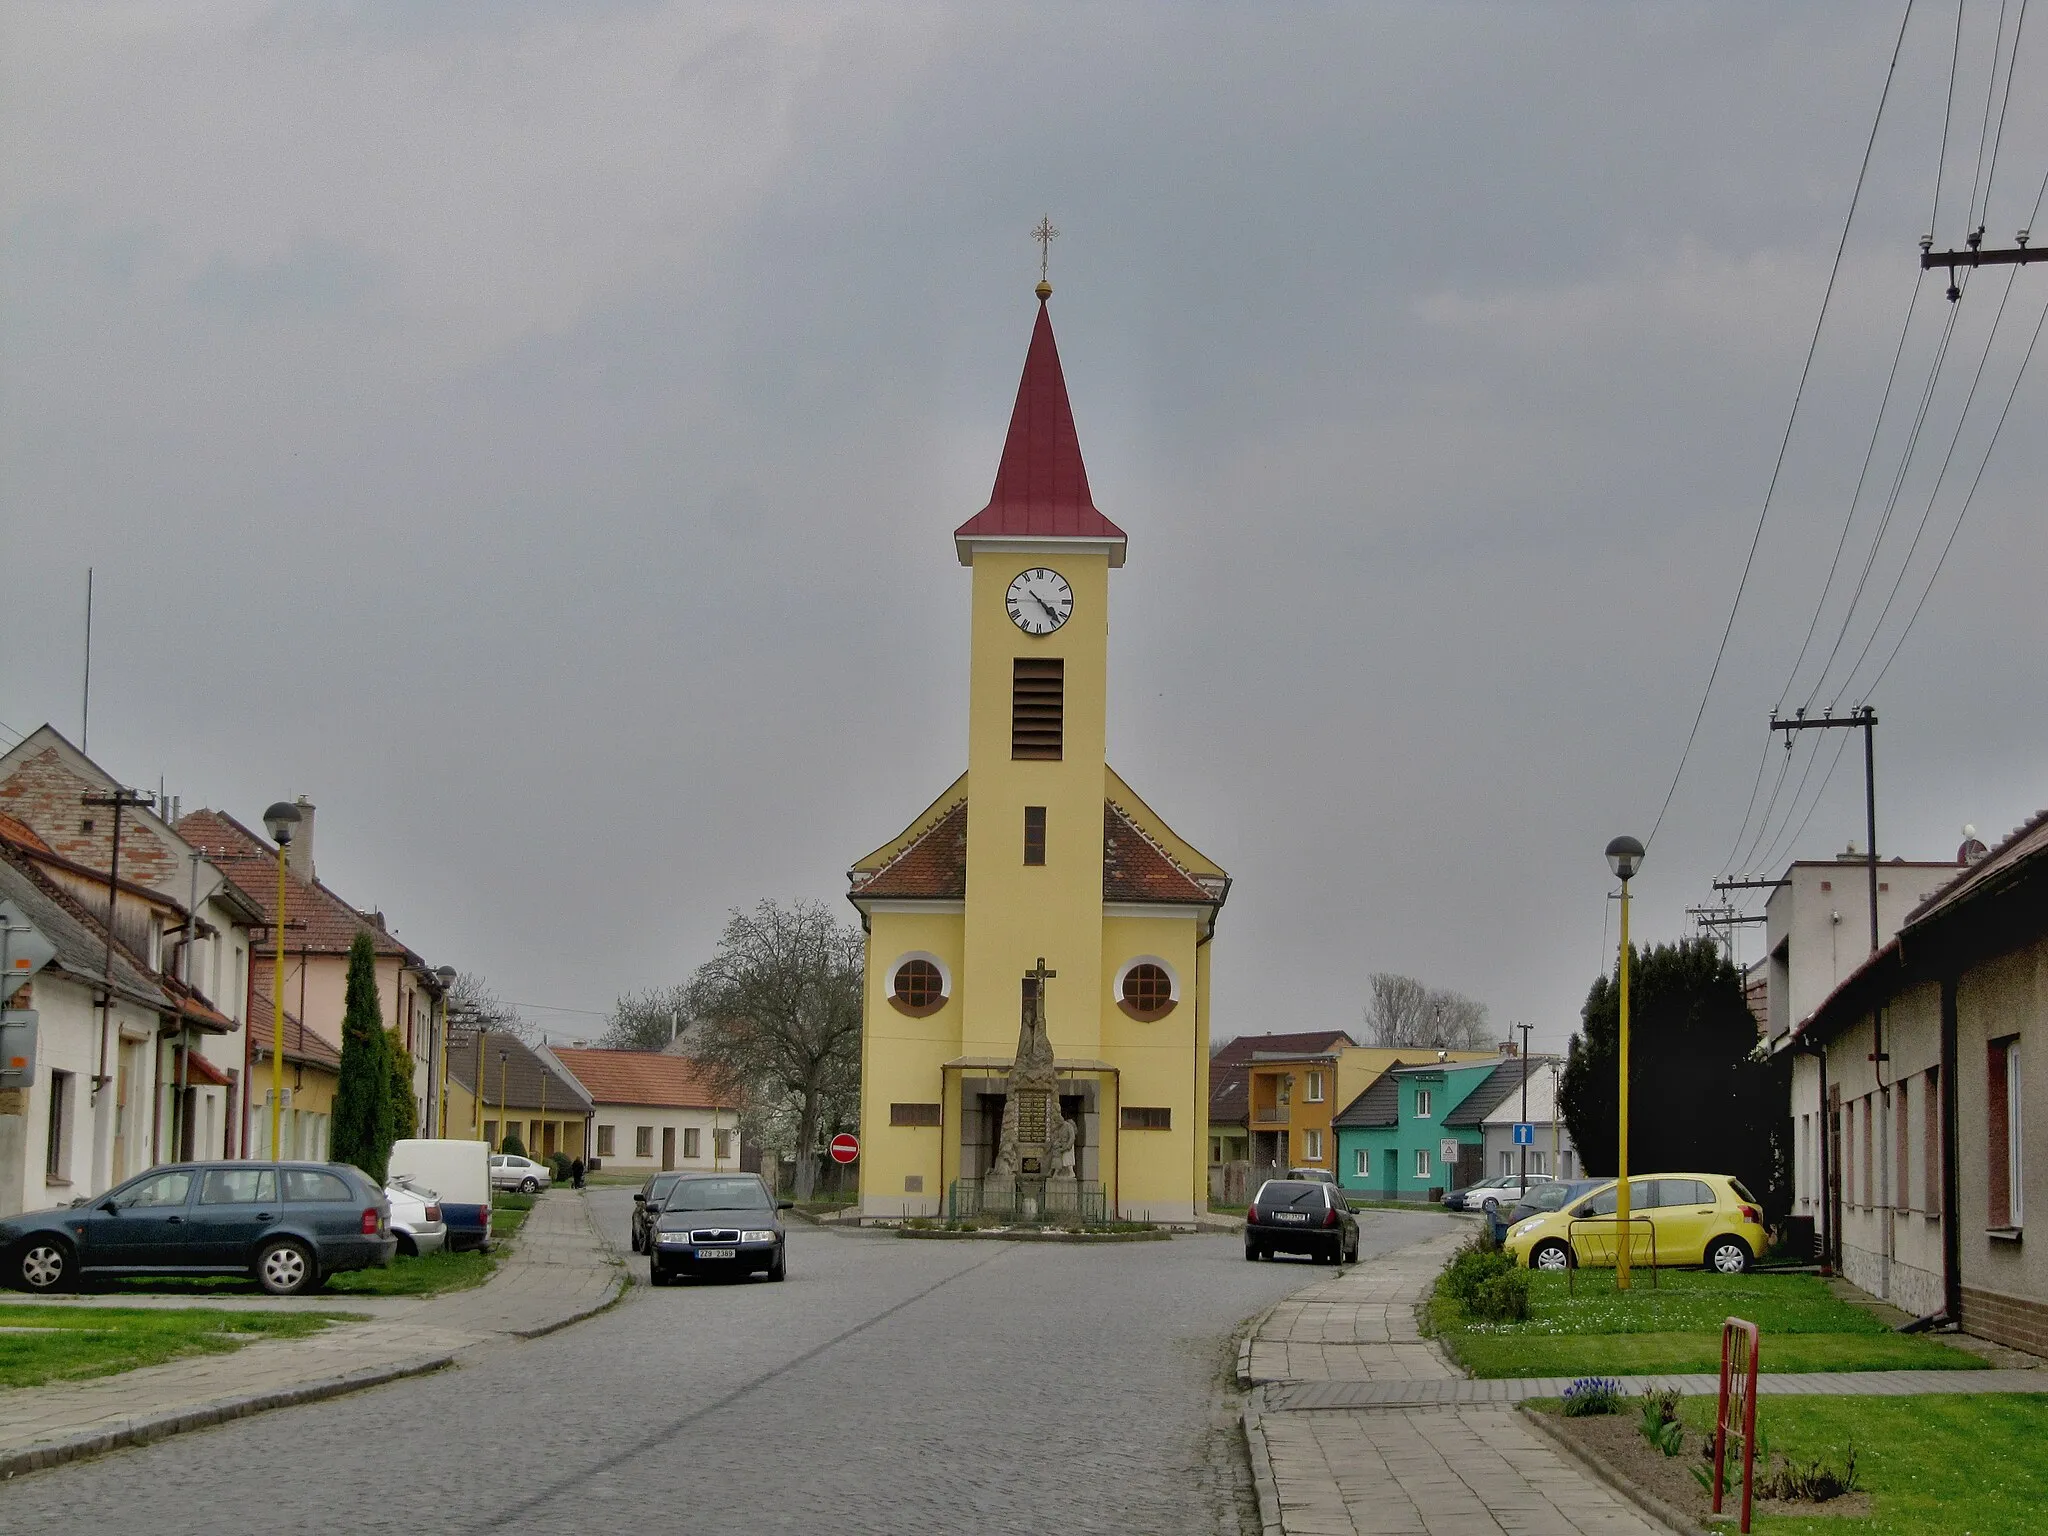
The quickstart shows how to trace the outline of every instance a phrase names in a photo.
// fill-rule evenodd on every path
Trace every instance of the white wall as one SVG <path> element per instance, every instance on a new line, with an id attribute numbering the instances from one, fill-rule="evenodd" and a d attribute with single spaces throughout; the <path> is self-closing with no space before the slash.
<path id="1" fill-rule="evenodd" d="M 1773 890 L 1766 907 L 1768 1033 L 1775 1038 L 1812 1014 L 1846 977 L 1866 961 L 1871 953 L 1867 864 L 1845 861 L 1793 863 L 1783 877 L 1790 883 Z M 1887 941 L 1921 902 L 1962 873 L 1954 863 L 1879 863 L 1879 943 Z"/>
<path id="2" fill-rule="evenodd" d="M 604 1104 L 599 1103 L 592 1116 L 592 1143 L 607 1172 L 661 1171 L 664 1128 L 674 1131 L 674 1168 L 705 1169 L 738 1168 L 739 1137 L 736 1116 L 732 1111 Z M 728 1154 L 721 1160 L 715 1158 L 714 1129 L 727 1132 Z M 649 1131 L 647 1156 L 636 1151 L 636 1132 L 643 1127 Z M 696 1132 L 697 1155 L 691 1157 L 686 1150 L 691 1130 Z M 604 1152 L 604 1130 L 612 1127 L 612 1151 Z"/>

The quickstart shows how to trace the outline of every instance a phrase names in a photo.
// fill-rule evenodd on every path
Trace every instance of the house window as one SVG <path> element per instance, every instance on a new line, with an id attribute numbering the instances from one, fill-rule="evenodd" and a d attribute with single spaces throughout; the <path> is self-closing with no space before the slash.
<path id="1" fill-rule="evenodd" d="M 1909 1104 L 1908 1079 L 1902 1078 L 1894 1086 L 1894 1174 L 1893 1205 L 1898 1212 L 1912 1210 L 1910 1169 Z"/>
<path id="2" fill-rule="evenodd" d="M 73 1115 L 72 1101 L 74 1073 L 52 1070 L 50 1074 L 50 1106 L 46 1153 L 46 1180 L 55 1183 L 68 1183 L 70 1174 Z"/>
<path id="3" fill-rule="evenodd" d="M 937 1011 L 946 1001 L 948 989 L 945 974 L 934 958 L 928 955 L 914 954 L 905 957 L 896 967 L 891 982 L 891 1002 L 899 1011 L 915 1016 L 925 1016 Z"/>
<path id="4" fill-rule="evenodd" d="M 1307 1075 L 1307 1102 L 1322 1103 L 1325 1097 L 1324 1082 L 1324 1073 L 1318 1070 L 1312 1070 Z"/>
<path id="5" fill-rule="evenodd" d="M 903 1102 L 890 1104 L 890 1122 L 891 1126 L 914 1127 L 938 1127 L 942 1125 L 942 1105 L 935 1102 Z"/>
<path id="6" fill-rule="evenodd" d="M 1561 1152 L 1558 1177 L 1564 1180 L 1570 1180 L 1574 1178 L 1575 1156 L 1573 1152 Z"/>
<path id="7" fill-rule="evenodd" d="M 1020 657 L 1013 661 L 1013 759 L 1061 760 L 1063 754 L 1063 708 L 1064 658 Z"/>
<path id="8" fill-rule="evenodd" d="M 1367 1148 L 1357 1148 L 1354 1154 L 1354 1176 L 1363 1180 L 1368 1176 L 1369 1168 L 1369 1157 Z"/>
<path id="9" fill-rule="evenodd" d="M 498 1122 L 493 1119 L 483 1121 L 483 1138 L 487 1146 L 496 1147 L 498 1143 Z M 268 1122 L 260 1122 L 259 1132 L 262 1128 L 262 1124 Z"/>
<path id="10" fill-rule="evenodd" d="M 1424 1088 L 1418 1088 L 1415 1093 L 1415 1104 L 1414 1113 L 1416 1118 L 1426 1119 L 1432 1116 L 1432 1090 Z"/>
<path id="11" fill-rule="evenodd" d="M 1025 806 L 1024 811 L 1023 863 L 1028 866 L 1043 866 L 1046 861 L 1046 808 L 1042 806 Z"/>
<path id="12" fill-rule="evenodd" d="M 640 1126 L 635 1128 L 635 1157 L 641 1159 L 650 1158 L 653 1154 L 653 1126 Z"/>
<path id="13" fill-rule="evenodd" d="M 1427 1149 L 1417 1149 L 1415 1156 L 1415 1178 L 1425 1181 L 1431 1174 L 1431 1155 Z"/>
<path id="14" fill-rule="evenodd" d="M 1323 1133 L 1318 1129 L 1308 1129 L 1303 1132 L 1304 1161 L 1314 1163 L 1322 1162 L 1323 1154 Z"/>
<path id="15" fill-rule="evenodd" d="M 1926 1082 L 1923 1097 L 1923 1175 L 1925 1183 L 1924 1211 L 1931 1216 L 1939 1216 L 1943 1205 L 1942 1153 L 1939 1068 L 1932 1068 L 1925 1074 Z"/>
<path id="16" fill-rule="evenodd" d="M 1532 1176 L 1545 1175 L 1547 1171 L 1545 1164 L 1545 1154 L 1539 1151 L 1532 1150 L 1529 1154 L 1529 1171 Z"/>
<path id="17" fill-rule="evenodd" d="M 1172 977 L 1162 965 L 1147 961 L 1131 964 L 1122 976 L 1119 999 L 1122 1010 L 1131 1017 L 1145 1021 L 1156 1020 L 1171 1011 L 1174 1005 Z"/>
<path id="18" fill-rule="evenodd" d="M 2022 1104 L 2019 1037 L 2010 1037 L 1989 1043 L 1988 1123 L 1989 1225 L 1996 1229 L 2016 1229 L 2023 1226 Z"/>
<path id="19" fill-rule="evenodd" d="M 1170 1107 L 1136 1107 L 1122 1108 L 1120 1122 L 1122 1130 L 1171 1130 Z"/>
<path id="20" fill-rule="evenodd" d="M 1499 1174 L 1504 1177 L 1513 1175 L 1515 1171 L 1514 1164 L 1514 1154 L 1507 1150 L 1502 1150 L 1499 1159 Z"/>
<path id="21" fill-rule="evenodd" d="M 615 1127 L 608 1124 L 602 1124 L 597 1127 L 597 1156 L 602 1157 L 610 1157 L 614 1155 L 615 1135 Z"/>
<path id="22" fill-rule="evenodd" d="M 683 1131 L 683 1155 L 685 1159 L 698 1159 L 701 1155 L 701 1132 L 700 1128 L 686 1127 Z"/>
<path id="23" fill-rule="evenodd" d="M 727 1160 L 733 1157 L 732 1137 L 734 1133 L 728 1129 L 717 1129 L 713 1131 L 714 1159 L 721 1161 Z"/>
<path id="24" fill-rule="evenodd" d="M 1877 1204 L 1875 1176 L 1874 1143 L 1874 1112 L 1877 1107 L 1874 1095 L 1866 1095 L 1862 1102 L 1861 1126 L 1862 1130 L 1862 1204 L 1867 1208 L 1875 1208 Z"/>

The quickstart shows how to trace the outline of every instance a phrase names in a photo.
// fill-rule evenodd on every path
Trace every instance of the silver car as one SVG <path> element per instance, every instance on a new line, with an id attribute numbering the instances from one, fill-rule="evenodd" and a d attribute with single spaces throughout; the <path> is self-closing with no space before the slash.
<path id="1" fill-rule="evenodd" d="M 517 1155 L 497 1154 L 490 1157 L 490 1178 L 492 1187 L 529 1194 L 548 1188 L 551 1183 L 551 1172 L 547 1165 Z"/>
<path id="2" fill-rule="evenodd" d="M 408 1178 L 394 1179 L 384 1187 L 391 1208 L 390 1224 L 397 1241 L 399 1255 L 424 1256 L 440 1251 L 447 1242 L 447 1230 L 435 1191 L 415 1188 Z"/>

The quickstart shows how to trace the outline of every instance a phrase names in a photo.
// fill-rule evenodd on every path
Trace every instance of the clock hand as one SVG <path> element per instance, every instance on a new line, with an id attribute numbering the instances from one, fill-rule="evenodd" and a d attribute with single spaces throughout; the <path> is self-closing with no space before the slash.
<path id="1" fill-rule="evenodd" d="M 1059 616 L 1049 604 L 1035 590 L 1027 589 L 1028 593 L 1050 620 L 1057 626 L 1060 621 Z"/>

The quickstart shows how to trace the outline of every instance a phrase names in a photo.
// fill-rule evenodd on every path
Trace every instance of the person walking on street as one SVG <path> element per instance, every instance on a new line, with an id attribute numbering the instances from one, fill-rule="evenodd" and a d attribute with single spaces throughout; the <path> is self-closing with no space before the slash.
<path id="1" fill-rule="evenodd" d="M 571 1161 L 569 1170 L 573 1187 L 578 1190 L 582 1190 L 585 1186 L 585 1164 L 581 1158 L 577 1157 Z"/>

